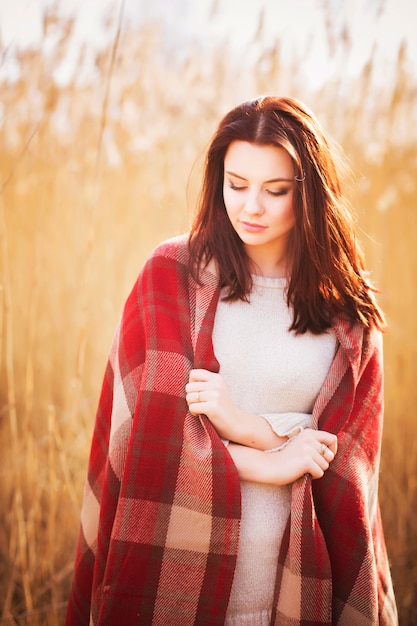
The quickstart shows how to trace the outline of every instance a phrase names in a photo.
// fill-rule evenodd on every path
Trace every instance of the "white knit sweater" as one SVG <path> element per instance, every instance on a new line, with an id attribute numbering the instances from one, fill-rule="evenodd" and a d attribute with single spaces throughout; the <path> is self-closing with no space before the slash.
<path id="1" fill-rule="evenodd" d="M 255 276 L 249 304 L 241 301 L 231 303 L 219 302 L 216 314 L 213 336 L 214 351 L 220 364 L 220 370 L 233 400 L 242 410 L 263 415 L 279 435 L 287 435 L 300 426 L 304 428 L 310 425 L 313 405 L 326 376 L 335 353 L 337 343 L 334 333 L 296 335 L 288 330 L 292 320 L 292 311 L 288 309 L 285 297 L 286 280 Z M 289 515 L 290 503 L 290 486 L 281 487 L 241 481 L 242 513 L 240 539 L 236 570 L 226 618 L 226 626 L 252 626 L 269 625 L 270 621 L 278 553 L 284 528 Z"/>

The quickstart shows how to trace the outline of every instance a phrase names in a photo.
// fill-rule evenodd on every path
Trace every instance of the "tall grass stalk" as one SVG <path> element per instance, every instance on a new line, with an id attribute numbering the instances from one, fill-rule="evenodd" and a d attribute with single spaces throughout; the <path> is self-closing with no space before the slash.
<path id="1" fill-rule="evenodd" d="M 13 537 L 10 554 L 13 562 L 13 574 L 16 575 L 17 566 L 19 568 L 25 602 L 25 606 L 30 610 L 33 608 L 32 595 L 30 584 L 27 556 L 27 547 L 25 528 L 25 518 L 23 506 L 22 485 L 21 486 L 22 476 L 19 465 L 20 453 L 17 407 L 14 368 L 13 337 L 13 314 L 8 242 L 3 197 L 0 194 L 0 228 L 1 256 L 3 279 L 4 301 L 5 366 L 7 378 L 7 410 L 9 417 L 10 438 L 12 457 L 16 464 L 14 478 L 14 494 L 12 506 L 17 527 L 17 538 Z M 4 612 L 7 614 L 10 610 L 10 606 L 5 606 Z M 12 593 L 8 592 L 5 598 L 10 598 Z"/>

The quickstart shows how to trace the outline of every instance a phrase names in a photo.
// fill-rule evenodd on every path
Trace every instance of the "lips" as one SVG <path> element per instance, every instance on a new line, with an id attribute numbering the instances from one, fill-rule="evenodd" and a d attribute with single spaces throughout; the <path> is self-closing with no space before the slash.
<path id="1" fill-rule="evenodd" d="M 268 227 L 258 224 L 254 223 L 250 223 L 241 221 L 240 223 L 243 229 L 248 232 L 254 233 L 258 233 L 263 231 Z"/>

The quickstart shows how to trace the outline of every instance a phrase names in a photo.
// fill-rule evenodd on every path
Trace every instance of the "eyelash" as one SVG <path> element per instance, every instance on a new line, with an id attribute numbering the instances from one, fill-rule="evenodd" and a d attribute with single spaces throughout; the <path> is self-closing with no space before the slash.
<path id="1" fill-rule="evenodd" d="M 288 194 L 288 189 L 284 189 L 279 191 L 275 192 L 268 190 L 266 190 L 268 194 L 269 194 L 276 197 L 283 196 Z M 235 191 L 243 191 L 248 188 L 244 186 L 240 187 L 233 184 L 234 183 L 229 183 L 229 188 Z"/>
<path id="2" fill-rule="evenodd" d="M 277 196 L 283 196 L 288 194 L 288 190 L 286 189 L 275 192 L 274 192 L 267 190 L 270 195 Z"/>

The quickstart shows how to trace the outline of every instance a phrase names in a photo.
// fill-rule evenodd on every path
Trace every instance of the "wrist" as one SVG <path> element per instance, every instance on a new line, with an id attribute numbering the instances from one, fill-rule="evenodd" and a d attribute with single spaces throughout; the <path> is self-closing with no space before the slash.
<path id="1" fill-rule="evenodd" d="M 246 413 L 242 411 L 237 407 L 235 407 L 233 418 L 229 423 L 233 424 L 233 428 L 228 431 L 228 435 L 230 440 L 241 445 L 252 447 L 249 442 L 251 438 L 251 434 L 253 429 L 250 418 L 250 414 Z"/>

